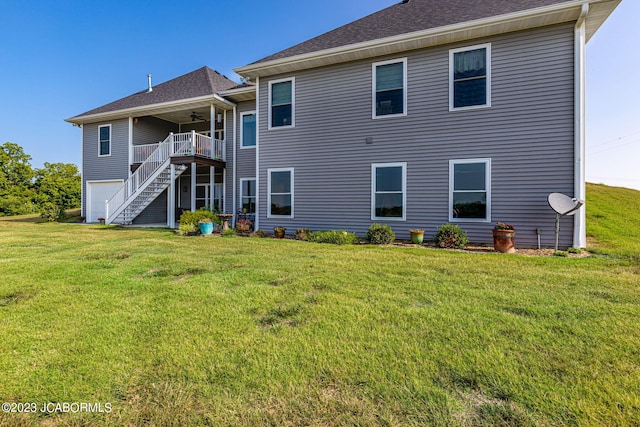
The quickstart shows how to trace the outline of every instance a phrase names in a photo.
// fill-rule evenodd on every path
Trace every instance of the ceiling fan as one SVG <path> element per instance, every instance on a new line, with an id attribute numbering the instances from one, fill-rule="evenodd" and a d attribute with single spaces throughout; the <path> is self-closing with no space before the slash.
<path id="1" fill-rule="evenodd" d="M 194 111 L 195 112 L 192 112 L 190 117 L 191 117 L 192 122 L 195 121 L 206 121 L 206 119 L 201 115 Z"/>

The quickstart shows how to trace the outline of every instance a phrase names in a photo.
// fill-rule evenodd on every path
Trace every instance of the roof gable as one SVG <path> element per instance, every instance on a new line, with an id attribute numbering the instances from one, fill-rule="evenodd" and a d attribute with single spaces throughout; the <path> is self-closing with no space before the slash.
<path id="1" fill-rule="evenodd" d="M 217 93 L 237 86 L 237 83 L 233 81 L 206 66 L 199 69 L 152 87 L 154 88 L 150 93 L 147 89 L 86 112 L 72 118 L 71 120 L 93 115 L 159 104 L 217 94 Z"/>

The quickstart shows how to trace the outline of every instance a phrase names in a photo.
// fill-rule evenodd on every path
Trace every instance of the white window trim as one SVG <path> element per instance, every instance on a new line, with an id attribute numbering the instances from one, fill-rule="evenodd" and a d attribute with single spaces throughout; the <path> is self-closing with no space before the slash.
<path id="1" fill-rule="evenodd" d="M 477 45 L 449 50 L 449 112 L 491 108 L 492 68 L 492 62 L 491 43 L 486 43 Z M 486 103 L 482 105 L 478 105 L 463 107 L 454 107 L 454 54 L 467 51 L 482 49 L 482 48 L 486 49 L 486 64 L 487 68 L 486 73 Z"/>
<path id="2" fill-rule="evenodd" d="M 240 114 L 240 149 L 255 149 L 257 145 L 257 118 L 256 111 L 248 111 Z M 256 145 L 250 146 L 246 146 L 242 143 L 244 143 L 244 133 L 243 120 L 244 116 L 248 116 L 246 115 L 252 115 L 256 116 Z"/>
<path id="3" fill-rule="evenodd" d="M 292 77 L 269 81 L 268 86 L 268 130 L 286 129 L 295 127 L 295 107 L 296 101 L 295 92 L 295 77 Z M 292 98 L 292 102 L 291 125 L 284 126 L 280 126 L 272 127 L 272 85 L 277 83 L 288 82 L 289 80 L 292 84 L 291 83 Z"/>
<path id="4" fill-rule="evenodd" d="M 371 220 L 376 221 L 398 221 L 396 222 L 406 221 L 407 205 L 407 162 L 397 162 L 395 163 L 371 163 Z M 403 210 L 403 217 L 375 217 L 376 198 L 375 200 L 376 192 L 376 169 L 382 167 L 402 167 Z"/>
<path id="5" fill-rule="evenodd" d="M 98 128 L 98 136 L 97 134 L 98 145 L 97 149 L 98 157 L 110 157 L 112 152 L 112 144 L 113 136 L 112 131 L 112 127 L 111 123 L 106 125 L 99 125 Z M 100 154 L 101 143 L 100 136 L 100 129 L 105 127 L 109 127 L 109 153 L 107 154 Z"/>
<path id="6" fill-rule="evenodd" d="M 407 82 L 407 57 L 372 63 L 372 119 L 381 119 L 407 116 L 407 95 L 408 91 Z M 376 91 L 377 67 L 380 66 L 387 65 L 396 63 L 403 63 L 403 113 L 382 115 L 378 116 L 376 113 L 376 99 L 377 89 Z"/>
<path id="7" fill-rule="evenodd" d="M 249 178 L 241 178 L 240 181 L 240 210 L 242 210 L 242 204 L 243 198 L 248 197 L 252 197 L 250 196 L 246 196 L 243 194 L 243 190 L 244 186 L 243 185 L 245 181 L 254 181 L 254 185 L 256 193 L 253 197 L 254 199 L 254 203 L 256 206 L 256 212 L 252 213 L 246 213 L 249 214 L 257 214 L 257 181 L 255 177 Z"/>
<path id="8" fill-rule="evenodd" d="M 448 209 L 449 213 L 449 222 L 454 223 L 491 223 L 492 208 L 491 201 L 492 200 L 491 193 L 492 184 L 491 183 L 492 170 L 491 163 L 492 165 L 491 158 L 480 158 L 476 159 L 457 159 L 449 161 L 449 205 Z M 485 163 L 485 176 L 487 208 L 487 218 L 454 218 L 453 213 L 454 172 L 454 165 L 459 164 L 475 164 L 478 163 Z"/>
<path id="9" fill-rule="evenodd" d="M 294 168 L 274 168 L 270 169 L 267 169 L 267 218 L 294 218 L 294 180 Z M 271 212 L 271 199 L 272 195 L 271 190 L 271 174 L 274 172 L 290 172 L 291 186 L 291 215 L 273 215 Z M 286 194 L 284 193 L 276 193 L 279 194 Z"/>

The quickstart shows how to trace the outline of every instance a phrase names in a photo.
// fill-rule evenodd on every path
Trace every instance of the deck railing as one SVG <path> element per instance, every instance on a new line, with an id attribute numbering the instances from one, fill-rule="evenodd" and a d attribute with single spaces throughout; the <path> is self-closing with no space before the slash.
<path id="1" fill-rule="evenodd" d="M 213 139 L 204 135 L 191 131 L 193 132 L 170 134 L 165 141 L 171 144 L 170 156 L 174 157 L 196 155 L 217 160 L 225 161 L 225 142 L 222 140 Z M 133 163 L 143 163 L 157 149 L 159 144 L 146 144 L 144 145 L 135 145 L 133 148 Z"/>
<path id="2" fill-rule="evenodd" d="M 133 164 L 139 163 L 143 163 L 158 147 L 159 143 L 152 144 L 138 145 L 133 146 Z"/>

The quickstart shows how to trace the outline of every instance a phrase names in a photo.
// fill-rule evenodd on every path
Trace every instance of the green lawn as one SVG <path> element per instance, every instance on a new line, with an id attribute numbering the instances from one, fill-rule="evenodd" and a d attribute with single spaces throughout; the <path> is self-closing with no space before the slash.
<path id="1" fill-rule="evenodd" d="M 110 413 L 0 414 L 0 425 L 132 425 L 256 425 L 458 425 L 462 426 L 573 425 L 640 425 L 640 265 L 637 236 L 640 214 L 631 209 L 623 216 L 611 217 L 603 207 L 609 187 L 589 186 L 589 196 L 599 191 L 588 206 L 590 236 L 598 241 L 598 253 L 588 258 L 533 257 L 414 248 L 327 245 L 269 239 L 177 237 L 167 230 L 126 229 L 68 224 L 43 224 L 23 218 L 0 220 L 0 402 L 92 402 L 112 405 Z M 603 222 L 635 229 L 628 237 L 616 238 L 602 232 Z M 631 191 L 631 203 L 640 204 L 640 193 Z"/>

